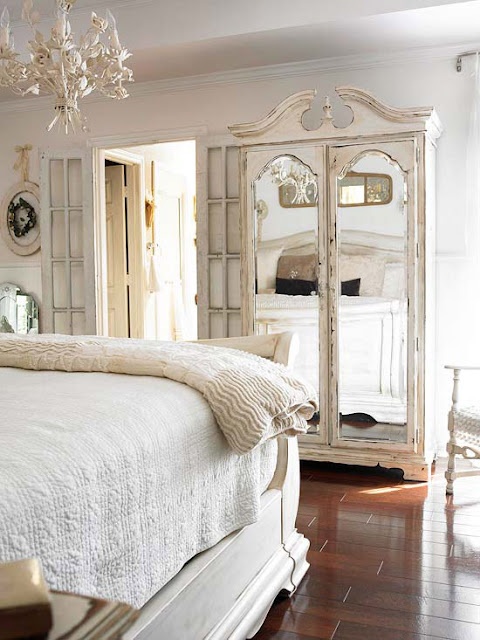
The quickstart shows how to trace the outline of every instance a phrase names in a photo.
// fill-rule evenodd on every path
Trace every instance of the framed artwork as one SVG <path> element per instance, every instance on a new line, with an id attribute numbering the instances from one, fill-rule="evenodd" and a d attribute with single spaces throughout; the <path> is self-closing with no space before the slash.
<path id="1" fill-rule="evenodd" d="M 6 194 L 0 206 L 0 229 L 3 238 L 10 250 L 19 255 L 29 255 L 35 253 L 40 247 L 40 197 L 38 185 L 28 181 L 22 181 L 14 185 Z"/>

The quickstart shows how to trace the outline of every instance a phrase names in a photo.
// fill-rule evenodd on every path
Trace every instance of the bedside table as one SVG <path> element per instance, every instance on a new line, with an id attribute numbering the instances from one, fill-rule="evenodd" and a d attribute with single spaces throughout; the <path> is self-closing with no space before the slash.
<path id="1" fill-rule="evenodd" d="M 121 638 L 122 634 L 135 620 L 140 612 L 126 604 L 60 592 L 51 591 L 53 626 L 46 638 L 48 640 L 116 640 Z"/>

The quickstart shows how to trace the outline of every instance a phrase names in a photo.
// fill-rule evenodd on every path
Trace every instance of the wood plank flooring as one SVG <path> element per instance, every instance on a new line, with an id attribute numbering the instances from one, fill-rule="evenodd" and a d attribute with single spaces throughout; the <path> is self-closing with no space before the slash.
<path id="1" fill-rule="evenodd" d="M 441 459 L 430 484 L 403 482 L 400 473 L 302 461 L 301 497 L 297 527 L 312 542 L 308 557 L 311 566 L 297 591 L 290 599 L 277 599 L 255 640 L 305 640 L 310 639 L 349 640 L 429 640 L 433 638 L 456 640 L 480 640 L 480 477 L 458 479 L 455 483 L 455 496 L 446 497 L 444 473 L 446 461 Z"/>

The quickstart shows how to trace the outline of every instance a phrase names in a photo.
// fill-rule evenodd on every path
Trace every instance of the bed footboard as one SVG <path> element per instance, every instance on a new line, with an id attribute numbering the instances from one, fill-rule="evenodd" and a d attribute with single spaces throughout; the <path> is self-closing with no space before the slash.
<path id="1" fill-rule="evenodd" d="M 293 594 L 309 566 L 306 557 L 310 542 L 294 528 L 299 502 L 300 478 L 297 438 L 280 437 L 278 441 L 278 454 L 276 470 L 267 491 L 261 496 L 261 514 L 258 521 L 228 536 L 213 547 L 195 557 L 143 607 L 139 618 L 124 636 L 124 640 L 155 640 L 162 637 L 171 640 L 243 640 L 253 637 L 262 625 L 274 600 L 281 591 Z M 293 362 L 298 344 L 296 335 L 291 333 L 202 341 L 215 346 L 223 346 L 247 351 L 287 365 Z"/>
<path id="2" fill-rule="evenodd" d="M 299 337 L 293 332 L 282 332 L 282 333 L 257 336 L 249 336 L 234 338 L 200 340 L 197 342 L 202 343 L 245 351 L 285 365 L 291 367 L 298 353 L 299 347 Z"/>

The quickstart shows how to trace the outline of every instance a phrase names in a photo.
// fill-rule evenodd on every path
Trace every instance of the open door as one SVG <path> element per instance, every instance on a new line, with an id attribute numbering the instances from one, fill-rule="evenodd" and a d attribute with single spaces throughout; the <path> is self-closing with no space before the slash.
<path id="1" fill-rule="evenodd" d="M 125 167 L 121 165 L 105 166 L 105 195 L 106 217 L 107 257 L 107 286 L 108 308 L 108 330 L 109 336 L 118 337 L 129 337 L 130 333 L 129 318 L 128 278 L 127 243 L 125 197 Z"/>
<path id="2" fill-rule="evenodd" d="M 155 212 L 153 226 L 153 231 L 155 259 L 158 267 L 161 291 L 157 292 L 155 314 L 157 338 L 163 340 L 180 340 L 184 339 L 186 316 L 184 289 L 185 266 L 185 253 L 183 223 L 183 202 L 186 192 L 185 178 L 155 164 L 154 169 Z"/>

